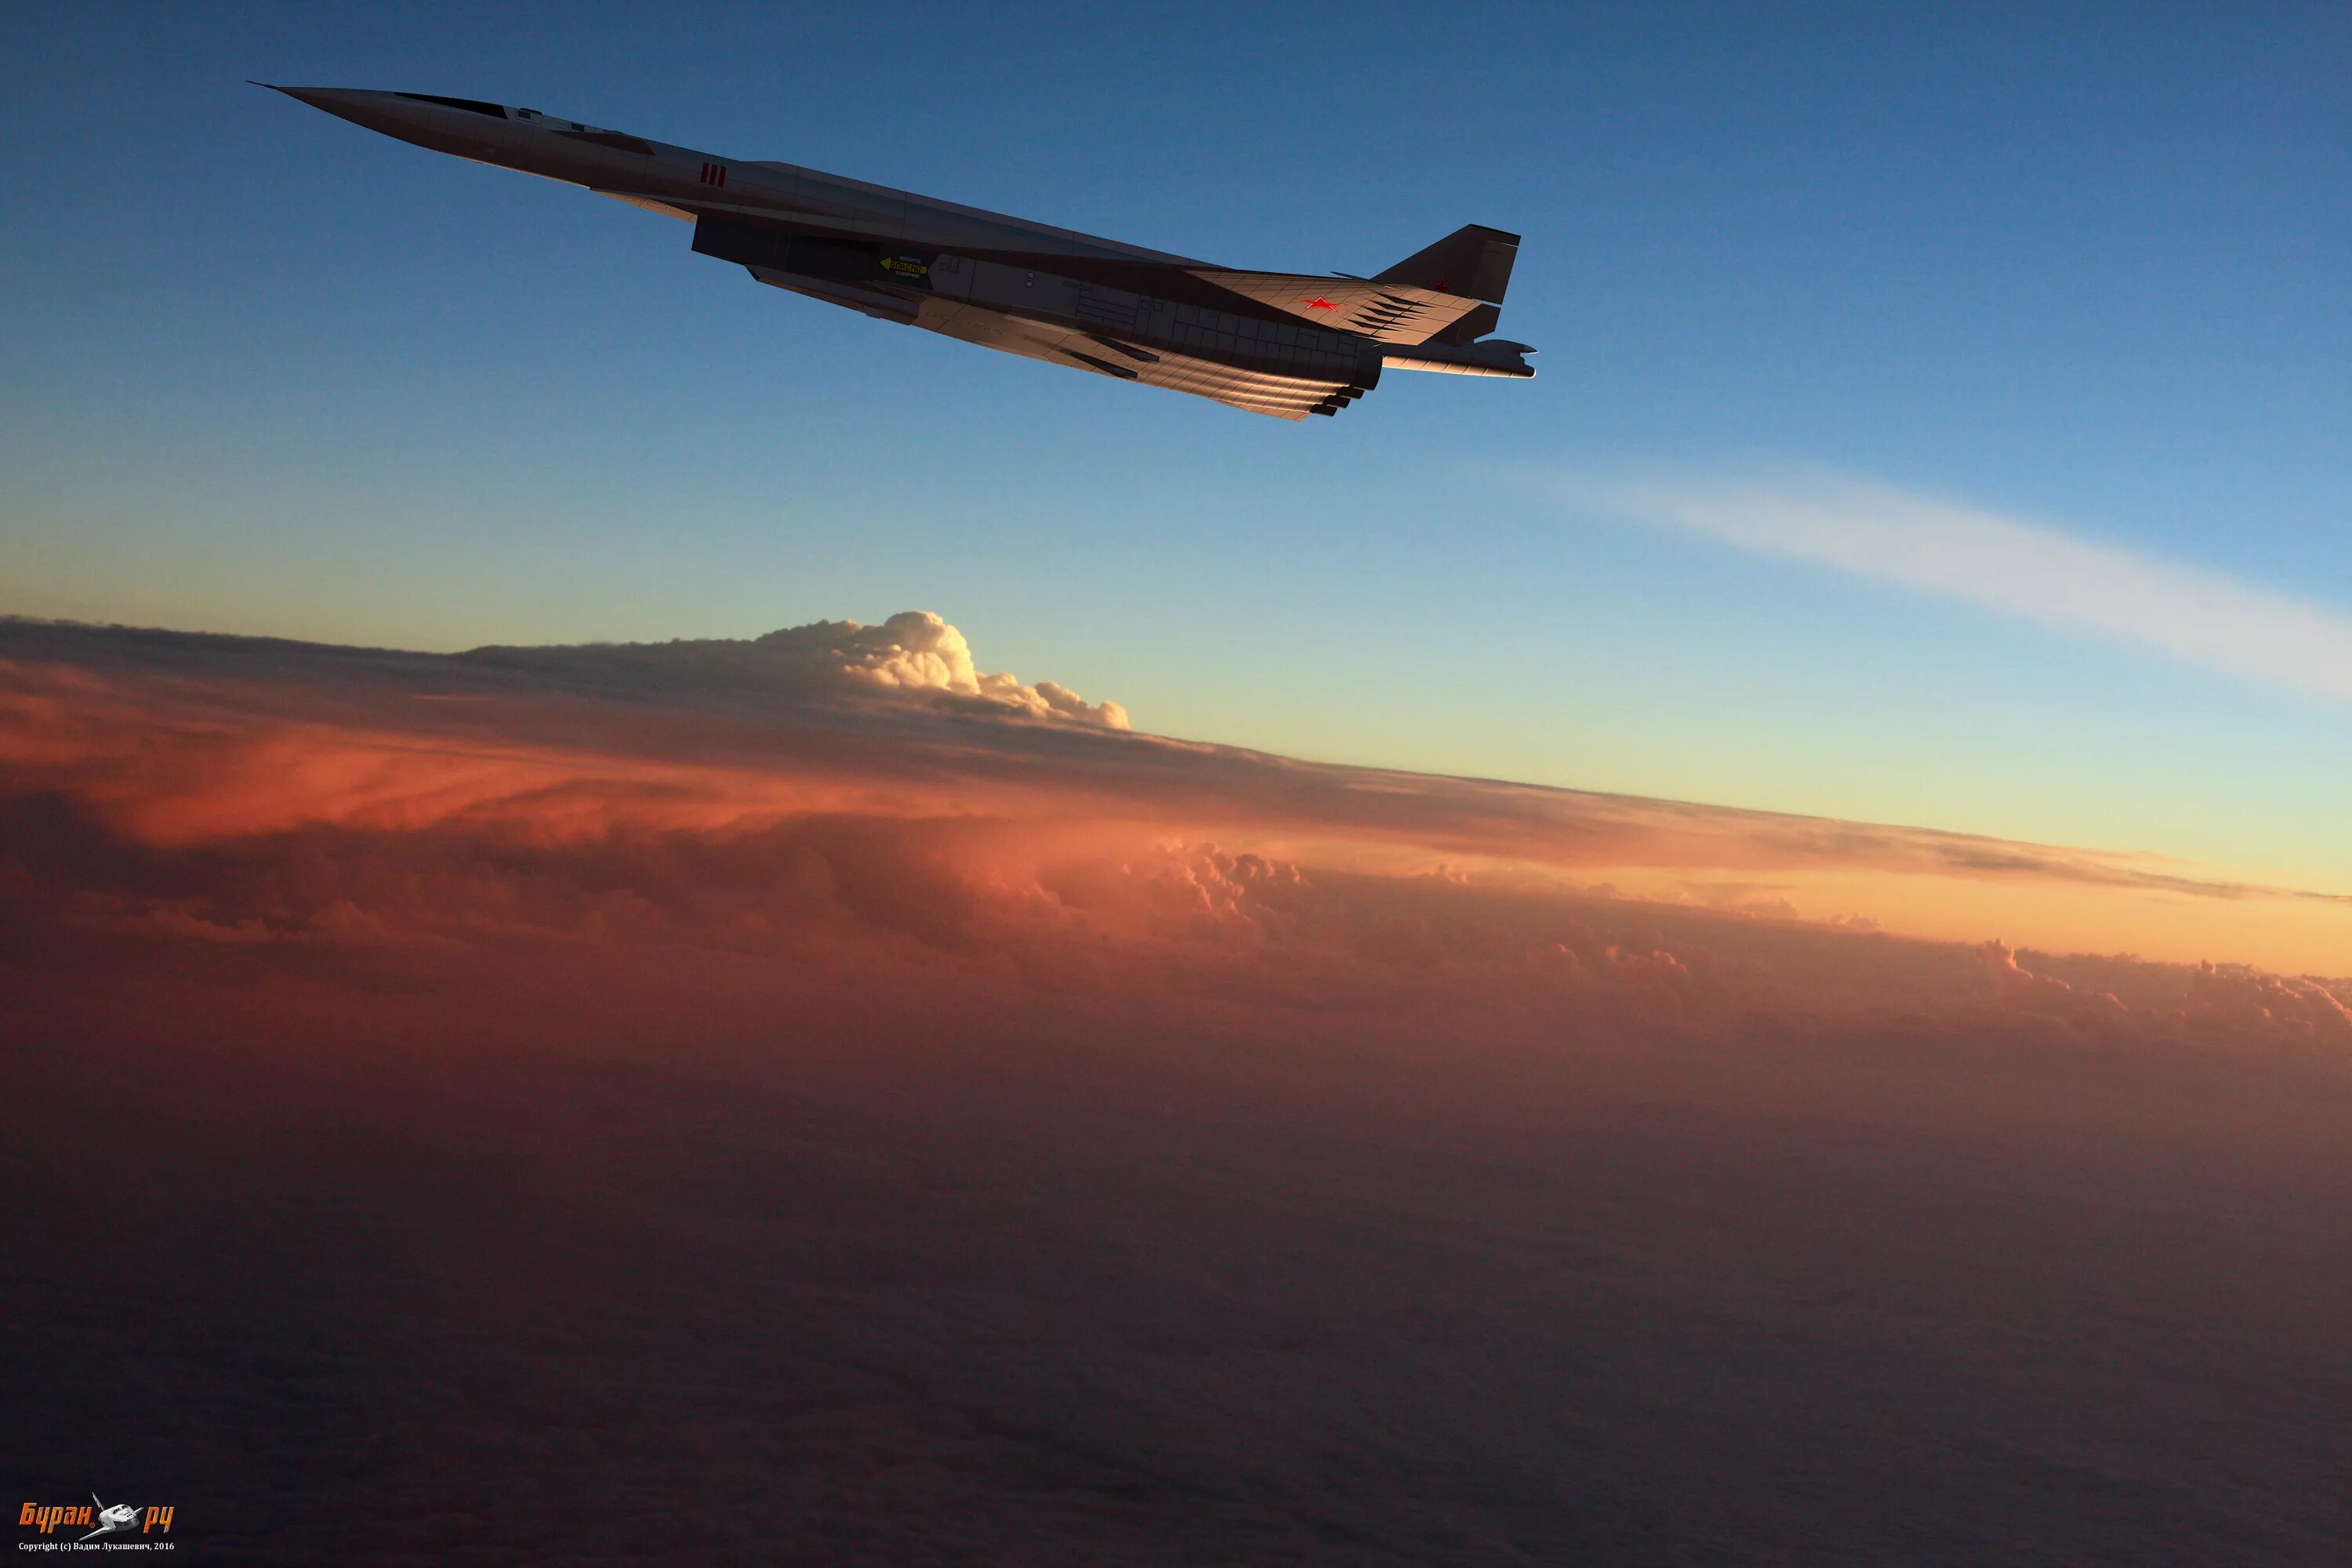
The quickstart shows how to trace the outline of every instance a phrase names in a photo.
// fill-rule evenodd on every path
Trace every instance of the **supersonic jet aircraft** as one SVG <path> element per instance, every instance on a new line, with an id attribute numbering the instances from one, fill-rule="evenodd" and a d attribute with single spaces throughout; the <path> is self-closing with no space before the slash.
<path id="1" fill-rule="evenodd" d="M 756 280 L 871 316 L 1114 379 L 1178 390 L 1284 419 L 1334 414 L 1374 387 L 1385 367 L 1493 377 L 1529 377 L 1528 345 L 1491 338 L 1517 251 L 1518 236 L 1470 225 L 1370 279 L 1237 270 L 781 163 L 740 161 L 494 102 L 425 94 L 309 88 L 276 89 L 356 124 L 438 152 L 572 183 L 652 212 L 692 222 L 694 250 L 746 267 Z"/>

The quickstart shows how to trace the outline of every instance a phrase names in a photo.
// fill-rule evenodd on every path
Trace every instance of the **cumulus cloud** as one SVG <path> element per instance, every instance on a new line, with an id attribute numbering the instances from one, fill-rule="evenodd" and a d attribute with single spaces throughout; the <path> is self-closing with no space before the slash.
<path id="1" fill-rule="evenodd" d="M 2352 1050 L 2352 1010 L 2345 1000 L 2352 997 L 2352 984 L 2328 984 L 2306 978 L 2272 974 L 2244 964 L 2218 965 L 2208 962 L 2189 973 L 2179 1016 L 2184 1025 L 2202 1032 L 2256 1030 L 2273 1037 Z"/>
<path id="2" fill-rule="evenodd" d="M 1569 503 L 1695 532 L 1743 549 L 1803 561 L 1959 599 L 2056 627 L 2089 631 L 2334 700 L 2352 700 L 2352 613 L 2243 583 L 2216 572 L 2157 560 L 2032 521 L 1853 479 L 1830 476 L 1789 481 L 1739 480 L 1708 483 L 1563 483 L 1555 492 Z"/>
<path id="3" fill-rule="evenodd" d="M 752 639 L 694 639 L 656 644 L 597 644 L 558 647 L 487 647 L 461 657 L 482 665 L 577 675 L 607 682 L 650 675 L 759 691 L 966 698 L 1037 717 L 1128 729 L 1129 716 L 1118 702 L 1086 703 L 1076 692 L 1050 680 L 1026 685 L 1011 673 L 980 671 L 964 633 L 931 611 L 906 611 L 871 626 L 854 621 L 820 622 L 778 630 Z"/>

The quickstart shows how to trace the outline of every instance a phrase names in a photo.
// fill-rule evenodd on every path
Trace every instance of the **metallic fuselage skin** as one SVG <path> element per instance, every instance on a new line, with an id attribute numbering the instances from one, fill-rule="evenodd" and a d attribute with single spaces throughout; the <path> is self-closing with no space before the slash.
<path id="1" fill-rule="evenodd" d="M 757 280 L 860 311 L 1039 360 L 1186 392 L 1285 418 L 1335 412 L 1376 384 L 1383 365 L 1485 375 L 1528 376 L 1523 344 L 1472 342 L 1467 334 L 1492 325 L 1517 237 L 1469 228 L 1373 280 L 1246 272 L 782 163 L 736 159 L 488 101 L 366 90 L 286 88 L 290 96 L 364 127 L 430 150 L 581 185 L 643 208 L 695 223 L 694 249 L 743 265 Z"/>

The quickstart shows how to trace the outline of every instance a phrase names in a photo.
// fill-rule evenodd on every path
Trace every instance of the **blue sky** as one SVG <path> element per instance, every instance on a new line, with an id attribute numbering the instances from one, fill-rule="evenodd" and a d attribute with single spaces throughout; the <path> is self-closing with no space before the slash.
<path id="1" fill-rule="evenodd" d="M 14 6 L 0 38 L 0 610 L 408 646 L 726 635 L 929 607 L 968 631 L 983 663 L 1126 702 L 1142 728 L 1303 753 L 2186 855 L 2352 889 L 2352 703 L 2158 648 L 1562 500 L 1552 480 L 1707 483 L 1798 469 L 1855 476 L 2352 616 L 2352 15 L 2338 7 L 1401 7 L 220 6 Z M 782 296 L 687 249 L 688 230 L 583 192 L 421 153 L 244 85 L 245 78 L 481 95 L 744 157 L 782 158 L 1243 266 L 1370 271 L 1472 220 L 1526 235 L 1503 331 L 1540 347 L 1532 384 L 1397 374 L 1340 418 L 1297 426 L 1023 363 Z"/>

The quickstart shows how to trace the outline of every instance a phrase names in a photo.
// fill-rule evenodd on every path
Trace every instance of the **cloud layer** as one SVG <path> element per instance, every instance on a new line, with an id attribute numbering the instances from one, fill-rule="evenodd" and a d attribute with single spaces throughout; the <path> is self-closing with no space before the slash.
<path id="1" fill-rule="evenodd" d="M 2160 861 L 1906 829 L 1299 763 L 1070 722 L 961 685 L 970 653 L 932 616 L 897 629 L 803 628 L 777 642 L 423 656 L 16 624 L 0 645 L 0 778 L 16 892 L 32 910 L 215 942 L 349 943 L 604 938 L 756 952 L 900 938 L 945 954 L 992 954 L 1021 970 L 1204 977 L 1244 993 L 1410 996 L 1459 981 L 1543 1009 L 1549 999 L 1644 997 L 1666 1017 L 1765 1007 L 1792 1017 L 2000 1006 L 2090 1032 L 2188 1039 L 2210 1023 L 2243 1040 L 2330 1042 L 2344 1031 L 2333 982 L 2276 979 L 2210 946 L 2077 995 L 2060 959 L 1979 961 L 1986 940 L 2082 921 L 2094 932 L 2295 932 L 2319 951 L 2352 925 L 2352 900 L 2209 879 Z M 2236 976 L 2268 999 L 2235 1012 L 2218 1004 Z"/>
<path id="2" fill-rule="evenodd" d="M 2332 700 L 2352 700 L 2352 615 L 2206 571 L 2158 561 L 2049 527 L 1953 502 L 1838 476 L 1780 482 L 1570 484 L 1558 491 L 1569 503 L 1697 533 L 1743 549 L 1803 561 L 1959 599 L 2050 626 L 2089 631 Z"/>
<path id="3" fill-rule="evenodd" d="M 23 1500 L 123 1495 L 177 1506 L 176 1539 L 224 1561 L 299 1563 L 345 1540 L 372 1561 L 1225 1563 L 1818 1562 L 1827 1552 L 1918 1563 L 2336 1561 L 2344 1543 L 2352 1038 L 2339 985 L 2250 966 L 2037 951 L 2016 930 L 2072 900 L 2088 919 L 2334 920 L 2339 904 L 2136 859 L 1900 829 L 1310 764 L 1072 722 L 969 690 L 923 637 L 816 635 L 815 675 L 775 676 L 801 655 L 529 652 L 459 658 L 0 624 L 0 1136 L 12 1180 L 0 1216 L 0 1481 Z M 1972 927 L 1965 942 L 1902 934 L 1928 908 Z"/>

